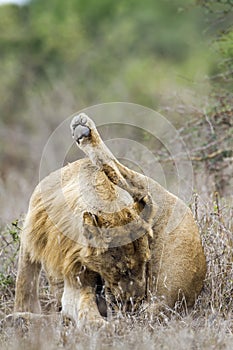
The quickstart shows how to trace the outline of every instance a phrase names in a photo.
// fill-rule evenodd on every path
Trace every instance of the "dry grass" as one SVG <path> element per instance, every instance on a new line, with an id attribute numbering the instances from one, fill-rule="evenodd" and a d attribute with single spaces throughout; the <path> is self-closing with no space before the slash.
<path id="1" fill-rule="evenodd" d="M 233 208 L 215 194 L 207 203 L 202 202 L 200 197 L 195 195 L 192 208 L 200 228 L 203 243 L 208 263 L 208 271 L 204 288 L 193 309 L 188 312 L 185 307 L 185 301 L 180 305 L 176 305 L 175 310 L 170 310 L 156 318 L 148 310 L 142 313 L 138 317 L 117 315 L 107 328 L 96 329 L 88 327 L 83 330 L 76 328 L 71 324 L 62 323 L 60 316 L 56 315 L 53 319 L 44 318 L 33 322 L 29 325 L 18 326 L 14 328 L 3 322 L 0 332 L 0 343 L 2 349 L 108 349 L 225 349 L 232 349 L 233 339 L 233 243 L 232 224 Z M 14 255 L 18 248 L 18 242 L 17 235 L 19 230 L 16 224 L 1 231 L 3 245 L 0 256 L 1 262 L 1 300 L 0 311 L 2 320 L 12 312 L 14 292 L 14 284 L 16 268 L 16 259 Z M 41 299 L 44 310 L 48 309 L 48 305 L 52 300 L 44 276 L 41 281 Z"/>

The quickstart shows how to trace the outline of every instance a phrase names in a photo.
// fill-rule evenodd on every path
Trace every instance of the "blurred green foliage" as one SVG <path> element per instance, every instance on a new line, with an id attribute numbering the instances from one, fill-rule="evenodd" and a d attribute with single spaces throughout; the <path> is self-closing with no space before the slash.
<path id="1" fill-rule="evenodd" d="M 19 248 L 19 237 L 21 228 L 19 225 L 19 220 L 17 219 L 10 224 L 5 227 L 0 227 L 1 242 L 0 247 L 0 293 L 1 295 L 0 300 L 0 304 L 4 300 L 5 296 L 4 294 L 7 292 L 8 288 L 14 287 L 16 270 L 17 259 Z"/>
<path id="2" fill-rule="evenodd" d="M 203 10 L 190 0 L 162 1 L 145 0 L 144 2 L 138 0 L 118 1 L 101 0 L 97 2 L 93 0 L 86 1 L 76 0 L 63 1 L 57 0 L 35 0 L 24 6 L 6 5 L 0 7 L 0 36 L 1 78 L 0 91 L 1 99 L 0 106 L 2 110 L 1 117 L 8 124 L 17 119 L 15 113 L 25 108 L 25 102 L 34 93 L 48 89 L 53 82 L 59 80 L 65 82 L 79 100 L 82 106 L 105 101 L 124 100 L 135 102 L 155 107 L 161 93 L 165 93 L 172 80 L 179 80 L 178 76 L 184 76 L 188 79 L 194 80 L 198 71 L 201 76 L 212 70 L 213 59 L 206 49 L 209 38 L 203 38 L 203 32 L 206 26 Z M 184 79 L 180 84 L 186 84 Z"/>
<path id="3" fill-rule="evenodd" d="M 212 85 L 216 84 L 218 88 L 223 86 L 225 90 L 227 89 L 232 93 L 233 81 L 233 15 L 233 0 L 197 0 L 197 4 L 203 8 L 208 19 L 209 28 L 208 29 L 212 34 L 214 38 L 213 47 L 216 53 L 218 53 L 219 57 L 218 63 L 215 67 L 215 73 L 212 77 Z"/>

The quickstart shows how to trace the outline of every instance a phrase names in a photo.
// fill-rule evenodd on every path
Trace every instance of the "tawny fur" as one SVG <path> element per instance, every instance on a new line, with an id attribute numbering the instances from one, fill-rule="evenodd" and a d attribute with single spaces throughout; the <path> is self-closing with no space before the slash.
<path id="1" fill-rule="evenodd" d="M 52 173 L 39 184 L 32 195 L 22 234 L 16 290 L 15 312 L 40 312 L 38 293 L 38 278 L 41 263 L 52 279 L 64 280 L 65 285 L 62 300 L 63 313 L 78 322 L 82 320 L 102 320 L 100 313 L 106 315 L 98 307 L 96 299 L 96 287 L 101 280 L 114 299 L 126 302 L 130 300 L 139 303 L 150 295 L 160 297 L 169 307 L 173 307 L 181 294 L 186 297 L 187 306 L 192 306 L 203 285 L 206 269 L 206 264 L 198 230 L 191 212 L 183 202 L 154 181 L 127 168 L 118 162 L 101 140 L 93 122 L 85 115 L 85 127 L 90 129 L 89 136 L 77 141 L 78 145 L 88 155 L 88 159 L 79 160 Z M 75 120 L 74 133 L 79 121 Z"/>

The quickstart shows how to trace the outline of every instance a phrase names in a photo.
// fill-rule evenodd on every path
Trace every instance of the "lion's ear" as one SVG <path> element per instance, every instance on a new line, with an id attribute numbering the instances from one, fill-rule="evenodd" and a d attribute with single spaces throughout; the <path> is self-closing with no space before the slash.
<path id="1" fill-rule="evenodd" d="M 91 240 L 95 239 L 100 236 L 99 235 L 98 216 L 89 212 L 84 212 L 83 215 L 83 234 L 86 239 Z"/>
<path id="2" fill-rule="evenodd" d="M 89 242 L 92 246 L 104 248 L 104 247 L 108 247 L 110 240 L 111 242 L 111 237 L 109 237 L 108 232 L 104 226 L 102 220 L 100 215 L 100 217 L 95 214 L 88 212 L 84 212 L 83 215 L 83 234 L 84 236 Z"/>
<path id="3" fill-rule="evenodd" d="M 144 196 L 134 202 L 134 207 L 137 211 L 138 213 L 142 212 L 145 208 L 146 206 L 148 207 L 152 206 L 152 199 L 150 194 L 148 194 Z"/>
<path id="4" fill-rule="evenodd" d="M 148 194 L 142 197 L 138 200 L 134 202 L 134 208 L 140 217 L 148 223 L 153 215 L 153 203 L 151 195 L 148 192 Z"/>
<path id="5" fill-rule="evenodd" d="M 100 227 L 100 224 L 99 219 L 97 215 L 89 212 L 84 212 L 83 215 L 83 221 L 84 225 L 94 226 L 96 227 Z"/>

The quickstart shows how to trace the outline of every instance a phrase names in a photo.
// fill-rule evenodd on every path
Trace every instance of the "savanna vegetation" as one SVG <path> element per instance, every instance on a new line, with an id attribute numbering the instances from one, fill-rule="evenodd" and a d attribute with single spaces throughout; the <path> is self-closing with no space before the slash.
<path id="1" fill-rule="evenodd" d="M 232 24 L 233 12 L 232 0 L 125 1 L 37 0 L 33 0 L 24 6 L 6 5 L 0 7 L 0 169 L 0 343 L 3 349 L 53 349 L 57 348 L 76 349 L 83 348 L 106 349 L 110 348 L 143 349 L 233 349 L 233 199 L 232 195 L 233 153 L 233 32 Z M 38 182 L 39 165 L 43 149 L 50 135 L 61 122 L 73 113 L 91 105 L 114 101 L 131 102 L 147 106 L 159 112 L 175 126 L 187 149 L 193 168 L 193 195 L 189 202 L 199 226 L 207 259 L 208 269 L 204 288 L 191 313 L 185 307 L 185 302 L 156 319 L 148 311 L 138 316 L 123 317 L 119 314 L 114 321 L 112 328 L 82 332 L 71 324 L 63 324 L 56 319 L 53 324 L 36 325 L 13 328 L 4 318 L 12 313 L 20 232 L 30 196 L 34 187 Z M 174 174 L 174 164 L 165 146 L 140 130 L 136 134 L 126 129 L 122 133 L 146 146 L 156 157 L 168 177 Z M 44 312 L 48 314 L 55 300 L 49 292 L 46 276 L 41 277 L 41 299 Z M 50 162 L 56 164 L 56 160 L 64 144 L 61 137 L 50 155 Z M 108 139 L 110 129 L 106 128 L 102 131 Z"/>

